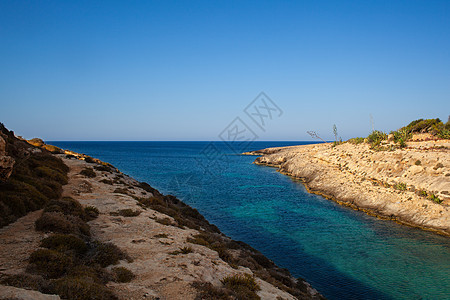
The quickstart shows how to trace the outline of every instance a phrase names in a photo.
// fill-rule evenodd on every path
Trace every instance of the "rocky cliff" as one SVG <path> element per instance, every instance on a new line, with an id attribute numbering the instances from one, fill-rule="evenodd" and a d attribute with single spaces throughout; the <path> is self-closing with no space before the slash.
<path id="1" fill-rule="evenodd" d="M 359 144 L 344 143 L 333 147 L 332 143 L 276 148 L 272 148 L 246 153 L 252 155 L 261 155 L 255 160 L 256 164 L 271 166 L 278 168 L 280 172 L 302 180 L 311 192 L 320 194 L 341 204 L 349 206 L 383 218 L 389 219 L 413 226 L 435 231 L 450 236 L 450 142 L 445 140 L 421 142 L 408 142 L 408 147 L 389 151 L 379 151 L 371 150 L 368 144 L 363 143 Z"/>

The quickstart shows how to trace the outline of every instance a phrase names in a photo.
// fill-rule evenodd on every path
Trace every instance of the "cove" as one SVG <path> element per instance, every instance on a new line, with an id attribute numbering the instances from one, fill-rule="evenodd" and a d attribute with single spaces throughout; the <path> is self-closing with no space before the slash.
<path id="1" fill-rule="evenodd" d="M 236 155 L 222 142 L 213 143 L 222 155 L 211 158 L 203 151 L 209 142 L 48 142 L 57 146 L 93 156 L 111 163 L 125 173 L 141 181 L 145 181 L 162 192 L 172 194 L 199 210 L 210 222 L 218 226 L 220 230 L 234 239 L 244 241 L 260 251 L 280 266 L 288 269 L 294 276 L 303 277 L 329 299 L 448 299 L 450 294 L 450 242 L 447 237 L 397 224 L 390 221 L 381 220 L 339 205 L 318 195 L 309 194 L 301 183 L 277 172 L 272 168 L 251 164 L 256 157 Z M 302 142 L 254 142 L 249 150 L 302 144 Z"/>

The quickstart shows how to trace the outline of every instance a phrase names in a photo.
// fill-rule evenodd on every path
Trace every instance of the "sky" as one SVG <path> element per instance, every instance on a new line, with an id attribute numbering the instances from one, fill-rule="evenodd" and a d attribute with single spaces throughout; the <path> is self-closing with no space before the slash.
<path id="1" fill-rule="evenodd" d="M 397 129 L 415 119 L 438 117 L 446 121 L 450 112 L 450 1 L 225 1 L 15 1 L 1 0 L 0 5 L 0 122 L 25 138 L 41 137 L 45 140 L 219 140 L 221 134 L 237 117 L 261 140 L 312 140 L 306 131 L 315 131 L 324 139 L 333 139 L 333 123 L 342 139 L 368 135 L 372 129 L 388 131 Z M 243 111 L 263 91 L 279 109 L 262 128 Z"/>

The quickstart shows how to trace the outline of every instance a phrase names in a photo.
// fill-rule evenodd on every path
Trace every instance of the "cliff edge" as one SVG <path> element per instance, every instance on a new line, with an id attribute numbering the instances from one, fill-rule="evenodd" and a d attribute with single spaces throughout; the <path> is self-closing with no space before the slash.
<path id="1" fill-rule="evenodd" d="M 11 165 L 0 181 L 0 206 L 5 208 L 0 216 L 0 299 L 224 299 L 324 299 L 317 291 L 301 278 L 295 278 L 285 269 L 280 268 L 258 251 L 243 242 L 235 241 L 223 234 L 197 211 L 171 195 L 164 195 L 146 183 L 140 182 L 124 174 L 109 164 L 85 155 L 63 150 L 36 140 L 29 143 L 16 137 L 2 125 L 2 155 L 13 157 L 16 163 Z"/>
<path id="2" fill-rule="evenodd" d="M 286 147 L 271 148 L 245 153 L 249 155 L 260 155 L 253 163 L 275 167 L 282 173 L 302 180 L 310 191 L 322 195 L 339 203 L 368 213 L 379 217 L 397 221 L 401 223 L 438 232 L 445 235 L 450 235 L 450 140 L 432 140 L 430 141 L 410 141 L 405 148 L 393 148 L 388 151 L 380 151 L 372 148 L 366 143 L 354 144 L 350 143 L 332 144 L 328 143 Z"/>

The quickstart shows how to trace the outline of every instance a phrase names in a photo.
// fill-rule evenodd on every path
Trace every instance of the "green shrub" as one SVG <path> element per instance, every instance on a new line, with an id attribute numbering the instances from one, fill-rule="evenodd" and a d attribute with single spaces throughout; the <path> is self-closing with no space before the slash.
<path id="1" fill-rule="evenodd" d="M 54 281 L 53 286 L 55 292 L 60 296 L 65 299 L 82 300 L 89 300 L 93 299 L 104 300 L 113 300 L 118 299 L 110 290 L 103 286 L 97 283 L 93 282 L 91 278 L 87 277 L 80 277 L 68 276 Z"/>
<path id="2" fill-rule="evenodd" d="M 99 209 L 94 206 L 86 206 L 84 209 L 85 214 L 89 220 L 92 220 L 98 217 L 99 213 Z"/>
<path id="3" fill-rule="evenodd" d="M 394 188 L 401 191 L 405 191 L 407 189 L 407 185 L 404 183 L 398 183 L 394 185 Z"/>
<path id="4" fill-rule="evenodd" d="M 347 141 L 348 143 L 355 144 L 360 144 L 364 142 L 364 138 L 362 137 L 355 137 L 357 138 L 352 138 Z"/>
<path id="5" fill-rule="evenodd" d="M 450 139 L 450 130 L 448 129 L 444 129 L 442 130 L 438 133 L 438 137 L 442 139 Z"/>
<path id="6" fill-rule="evenodd" d="M 77 237 L 72 235 L 62 234 L 55 234 L 45 238 L 41 242 L 41 247 L 61 252 L 73 251 L 80 255 L 85 253 L 88 249 L 86 243 L 81 239 Z"/>
<path id="7" fill-rule="evenodd" d="M 110 265 L 115 265 L 121 260 L 125 259 L 130 260 L 129 256 L 119 248 L 115 245 L 111 243 L 98 243 L 95 248 L 91 255 L 90 264 L 98 264 L 102 267 L 106 267 Z"/>
<path id="8" fill-rule="evenodd" d="M 77 217 L 69 215 L 65 215 L 59 212 L 44 212 L 41 217 L 36 220 L 35 224 L 36 230 L 46 232 L 51 232 L 67 234 L 71 234 L 89 236 L 90 234 L 90 230 L 89 226 L 84 221 Z"/>
<path id="9" fill-rule="evenodd" d="M 405 145 L 408 140 L 412 138 L 412 133 L 407 130 L 403 128 L 399 130 L 391 132 L 392 135 L 393 133 L 394 141 L 394 142 L 399 144 L 400 146 Z"/>
<path id="10" fill-rule="evenodd" d="M 85 168 L 79 173 L 82 175 L 89 178 L 93 178 L 96 177 L 96 173 L 95 172 L 92 168 Z"/>
<path id="11" fill-rule="evenodd" d="M 420 160 L 416 160 L 415 163 L 415 165 L 419 165 L 417 166 L 421 165 L 421 161 Z"/>
<path id="12" fill-rule="evenodd" d="M 367 138 L 368 143 L 372 146 L 370 147 L 374 149 L 380 146 L 382 141 L 387 139 L 387 134 L 383 132 L 375 130 L 375 131 L 372 132 Z"/>
<path id="13" fill-rule="evenodd" d="M 437 119 L 419 119 L 411 122 L 411 123 L 404 127 L 402 129 L 410 133 L 428 133 L 435 134 L 439 132 L 444 126 L 442 122 L 439 118 L 435 118 Z"/>
<path id="14" fill-rule="evenodd" d="M 434 202 L 439 204 L 442 203 L 442 200 L 438 198 L 439 197 L 432 193 L 430 194 L 429 194 L 428 198 Z"/>
<path id="15" fill-rule="evenodd" d="M 46 249 L 39 249 L 32 253 L 29 259 L 29 270 L 33 272 L 37 272 L 49 278 L 56 278 L 60 277 L 66 273 L 73 265 L 73 261 L 72 257 L 60 252 L 52 250 Z"/>
<path id="16" fill-rule="evenodd" d="M 135 276 L 131 271 L 124 267 L 113 267 L 112 270 L 114 278 L 114 281 L 122 283 L 130 282 Z"/>

